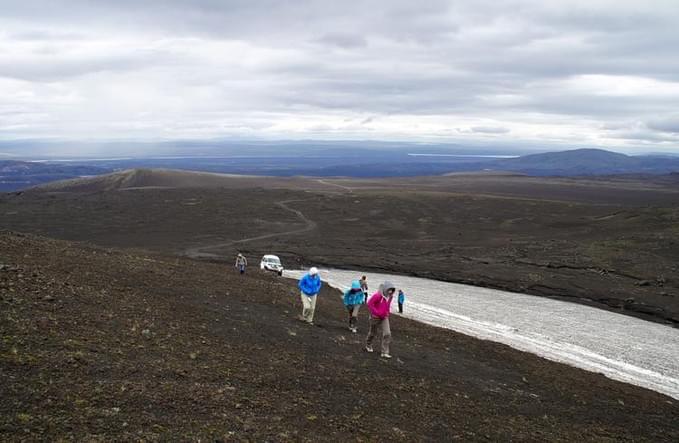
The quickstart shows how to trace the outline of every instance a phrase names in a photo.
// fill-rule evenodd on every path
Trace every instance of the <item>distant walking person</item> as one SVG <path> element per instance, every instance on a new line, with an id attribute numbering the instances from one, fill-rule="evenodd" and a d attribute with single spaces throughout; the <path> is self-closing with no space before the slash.
<path id="1" fill-rule="evenodd" d="M 303 306 L 303 310 L 300 319 L 310 324 L 313 324 L 313 319 L 317 296 L 321 288 L 322 282 L 316 267 L 312 267 L 307 274 L 304 275 L 299 281 L 298 286 L 301 291 L 301 298 Z"/>
<path id="2" fill-rule="evenodd" d="M 390 351 L 391 334 L 389 320 L 391 301 L 396 290 L 395 287 L 391 282 L 385 281 L 380 287 L 378 291 L 370 297 L 367 304 L 370 314 L 370 326 L 368 335 L 366 341 L 366 352 L 373 352 L 372 344 L 376 334 L 381 332 L 381 358 L 391 358 Z"/>
<path id="3" fill-rule="evenodd" d="M 364 303 L 367 303 L 368 299 L 368 287 L 367 278 L 364 274 L 360 280 L 359 279 L 360 284 L 364 297 Z"/>
<path id="4" fill-rule="evenodd" d="M 353 333 L 357 333 L 357 320 L 360 307 L 364 302 L 364 295 L 359 281 L 356 280 L 352 282 L 351 288 L 346 291 L 343 298 L 344 304 L 348 312 L 349 320 L 349 328 Z"/>
<path id="5" fill-rule="evenodd" d="M 405 300 L 406 296 L 403 291 L 399 289 L 398 294 L 398 309 L 400 314 L 404 313 L 403 312 L 403 307 Z"/>
<path id="6" fill-rule="evenodd" d="M 247 260 L 245 257 L 242 253 L 238 253 L 235 264 L 235 266 L 239 271 L 241 275 L 244 274 L 247 266 Z"/>

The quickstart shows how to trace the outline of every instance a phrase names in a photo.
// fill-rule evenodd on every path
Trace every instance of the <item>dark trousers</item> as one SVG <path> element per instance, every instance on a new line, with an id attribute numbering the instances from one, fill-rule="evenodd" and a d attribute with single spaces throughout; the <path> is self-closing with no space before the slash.
<path id="1" fill-rule="evenodd" d="M 403 304 L 404 303 L 400 302 L 399 301 L 398 306 L 399 313 L 403 313 Z"/>
<path id="2" fill-rule="evenodd" d="M 239 265 L 239 268 L 240 274 L 244 274 L 245 272 L 245 265 Z"/>

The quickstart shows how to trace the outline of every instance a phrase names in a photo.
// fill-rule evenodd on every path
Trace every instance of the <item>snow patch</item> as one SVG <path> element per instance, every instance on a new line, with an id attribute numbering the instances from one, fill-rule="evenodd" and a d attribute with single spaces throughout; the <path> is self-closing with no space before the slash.
<path id="1" fill-rule="evenodd" d="M 666 326 L 623 315 L 586 306 L 540 297 L 412 277 L 330 269 L 321 271 L 321 278 L 331 286 L 343 291 L 362 275 L 367 275 L 371 293 L 385 280 L 392 281 L 407 294 L 404 316 L 419 321 L 482 339 L 496 342 L 558 362 L 605 375 L 610 378 L 656 391 L 679 400 L 679 330 Z M 305 271 L 285 271 L 285 277 L 300 278 Z"/>

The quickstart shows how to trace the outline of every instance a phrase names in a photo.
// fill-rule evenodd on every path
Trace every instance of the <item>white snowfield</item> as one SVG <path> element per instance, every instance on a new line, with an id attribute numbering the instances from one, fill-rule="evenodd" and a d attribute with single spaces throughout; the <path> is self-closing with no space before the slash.
<path id="1" fill-rule="evenodd" d="M 320 271 L 323 280 L 335 288 L 346 290 L 353 281 L 366 274 L 371 295 L 382 281 L 389 280 L 406 293 L 404 316 L 412 319 L 472 336 L 505 344 L 517 349 L 590 371 L 601 373 L 610 378 L 650 389 L 679 399 L 679 329 L 583 305 L 534 296 L 412 277 L 330 269 Z M 300 278 L 305 271 L 285 271 L 285 277 Z M 391 310 L 398 312 L 395 300 Z"/>

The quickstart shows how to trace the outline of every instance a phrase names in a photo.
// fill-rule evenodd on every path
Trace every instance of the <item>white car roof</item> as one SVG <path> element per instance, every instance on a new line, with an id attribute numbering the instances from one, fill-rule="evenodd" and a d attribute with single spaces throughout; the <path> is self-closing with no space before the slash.
<path id="1" fill-rule="evenodd" d="M 264 254 L 263 259 L 279 259 L 279 257 L 275 255 L 265 255 Z"/>

